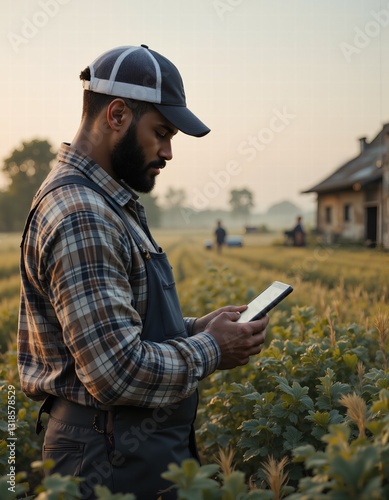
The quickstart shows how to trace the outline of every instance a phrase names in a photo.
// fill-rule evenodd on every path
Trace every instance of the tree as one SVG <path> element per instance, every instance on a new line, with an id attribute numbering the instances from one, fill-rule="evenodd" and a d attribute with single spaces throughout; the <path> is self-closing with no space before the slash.
<path id="1" fill-rule="evenodd" d="M 183 207 L 186 197 L 186 195 L 185 190 L 181 189 L 177 189 L 170 187 L 167 191 L 166 196 L 165 194 L 166 205 L 167 209 L 179 208 Z"/>
<path id="2" fill-rule="evenodd" d="M 157 203 L 157 197 L 153 196 L 149 193 L 145 194 L 142 194 L 140 200 L 139 200 L 144 207 L 147 215 L 148 224 L 153 227 L 160 227 L 160 217 L 161 213 L 160 208 Z"/>
<path id="3" fill-rule="evenodd" d="M 5 159 L 2 169 L 8 183 L 8 188 L 6 192 L 1 193 L 0 200 L 0 206 L 2 210 L 2 216 L 0 220 L 1 225 L 0 229 L 4 231 L 14 231 L 21 230 L 29 210 L 34 195 L 49 172 L 56 153 L 52 151 L 52 147 L 47 140 L 41 140 L 35 139 L 29 142 L 23 142 L 21 146 L 13 151 L 9 157 Z"/>
<path id="4" fill-rule="evenodd" d="M 243 189 L 239 190 L 232 190 L 230 194 L 230 200 L 229 202 L 231 206 L 231 210 L 234 215 L 240 215 L 245 216 L 249 214 L 251 209 L 254 205 L 253 200 L 253 194 L 247 189 Z"/>
<path id="5" fill-rule="evenodd" d="M 14 220 L 13 216 L 14 208 L 14 201 L 8 192 L 2 192 L 0 195 L 0 232 L 10 232 L 14 231 Z"/>

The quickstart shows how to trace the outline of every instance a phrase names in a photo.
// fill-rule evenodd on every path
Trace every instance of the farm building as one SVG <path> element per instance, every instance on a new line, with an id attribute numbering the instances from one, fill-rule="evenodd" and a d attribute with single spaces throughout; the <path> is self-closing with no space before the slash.
<path id="1" fill-rule="evenodd" d="M 384 125 L 382 129 L 374 139 L 368 142 L 365 136 L 360 139 L 360 154 L 339 167 L 335 172 L 318 184 L 307 190 L 303 193 L 317 193 L 317 230 L 329 244 L 340 239 L 345 240 L 363 242 L 370 247 L 381 246 L 389 250 L 389 123 Z"/>

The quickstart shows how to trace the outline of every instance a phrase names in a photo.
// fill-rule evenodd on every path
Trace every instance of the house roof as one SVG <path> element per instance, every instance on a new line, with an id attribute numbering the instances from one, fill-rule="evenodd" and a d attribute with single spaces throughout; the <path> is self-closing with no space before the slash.
<path id="1" fill-rule="evenodd" d="M 384 125 L 382 129 L 376 137 L 369 143 L 365 142 L 364 147 L 358 156 L 345 163 L 329 176 L 318 184 L 302 192 L 307 193 L 315 192 L 320 193 L 352 189 L 360 189 L 370 183 L 382 179 L 382 171 L 383 157 L 388 151 L 388 146 L 386 141 L 386 137 L 389 133 L 389 123 Z"/>

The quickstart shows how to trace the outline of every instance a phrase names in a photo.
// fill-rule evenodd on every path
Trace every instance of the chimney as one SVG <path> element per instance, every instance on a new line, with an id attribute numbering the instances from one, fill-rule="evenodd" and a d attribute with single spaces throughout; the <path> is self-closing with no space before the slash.
<path id="1" fill-rule="evenodd" d="M 366 149 L 367 143 L 367 139 L 366 137 L 362 137 L 360 138 L 359 139 L 360 149 L 360 153 L 361 153 Z"/>

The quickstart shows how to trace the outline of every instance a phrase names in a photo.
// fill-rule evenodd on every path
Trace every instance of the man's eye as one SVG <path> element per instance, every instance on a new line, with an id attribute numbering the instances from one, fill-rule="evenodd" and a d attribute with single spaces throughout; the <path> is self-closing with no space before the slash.
<path id="1" fill-rule="evenodd" d="M 166 134 L 167 133 L 163 132 L 156 131 L 156 134 L 158 138 L 164 139 Z"/>

